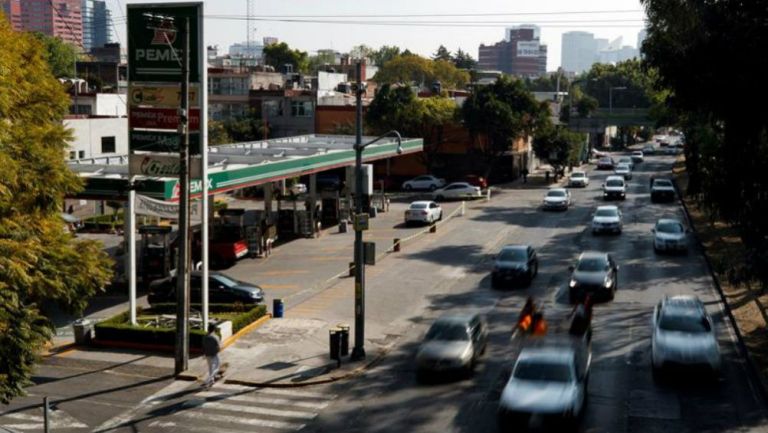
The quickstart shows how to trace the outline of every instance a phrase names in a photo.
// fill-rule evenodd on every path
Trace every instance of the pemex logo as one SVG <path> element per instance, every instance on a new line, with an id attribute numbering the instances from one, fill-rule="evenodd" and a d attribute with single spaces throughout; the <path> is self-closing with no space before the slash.
<path id="1" fill-rule="evenodd" d="M 162 45 L 171 44 L 171 45 L 175 42 L 177 31 L 172 21 L 170 20 L 162 20 L 154 30 L 154 34 L 151 43 L 153 45 Z"/>

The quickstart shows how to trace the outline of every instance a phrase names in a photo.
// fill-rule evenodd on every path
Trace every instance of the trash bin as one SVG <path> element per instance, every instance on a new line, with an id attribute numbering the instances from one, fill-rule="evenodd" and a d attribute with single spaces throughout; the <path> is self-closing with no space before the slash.
<path id="1" fill-rule="evenodd" d="M 347 225 L 348 225 L 346 220 L 343 220 L 339 222 L 339 233 L 346 233 L 347 231 Z"/>
<path id="2" fill-rule="evenodd" d="M 278 298 L 274 299 L 273 300 L 273 318 L 282 318 L 284 315 L 284 303 L 282 299 Z"/>
<path id="3" fill-rule="evenodd" d="M 337 328 L 331 328 L 329 331 L 329 349 L 330 359 L 340 361 L 341 357 L 341 341 L 341 330 Z"/>
<path id="4" fill-rule="evenodd" d="M 340 343 L 341 347 L 340 350 L 341 356 L 345 356 L 349 355 L 349 337 L 350 325 L 341 323 L 337 325 L 338 331 L 340 335 Z"/>
<path id="5" fill-rule="evenodd" d="M 79 319 L 73 322 L 73 327 L 75 342 L 78 345 L 88 345 L 93 337 L 93 332 L 94 330 L 92 321 L 87 319 Z"/>
<path id="6" fill-rule="evenodd" d="M 371 218 L 375 218 L 377 216 L 378 210 L 375 206 L 371 206 L 369 209 L 369 215 Z"/>

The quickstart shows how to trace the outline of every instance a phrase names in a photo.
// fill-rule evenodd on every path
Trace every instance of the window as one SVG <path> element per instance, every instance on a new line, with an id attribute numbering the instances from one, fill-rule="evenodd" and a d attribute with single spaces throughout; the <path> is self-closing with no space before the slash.
<path id="1" fill-rule="evenodd" d="M 82 151 L 78 151 L 78 158 L 80 159 L 84 159 L 85 157 L 85 151 L 81 150 Z"/>
<path id="2" fill-rule="evenodd" d="M 76 159 L 77 152 L 75 151 L 70 151 L 69 154 L 69 159 L 73 160 Z"/>
<path id="3" fill-rule="evenodd" d="M 291 115 L 294 117 L 309 117 L 313 116 L 313 106 L 311 101 L 291 101 Z"/>
<path id="4" fill-rule="evenodd" d="M 101 152 L 104 153 L 115 153 L 116 151 L 116 147 L 115 138 L 114 136 L 111 136 L 107 137 L 102 137 L 101 140 Z"/>

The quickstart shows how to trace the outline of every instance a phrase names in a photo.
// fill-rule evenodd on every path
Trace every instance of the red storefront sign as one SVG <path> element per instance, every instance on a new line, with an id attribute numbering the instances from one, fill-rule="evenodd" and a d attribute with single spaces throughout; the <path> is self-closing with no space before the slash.
<path id="1" fill-rule="evenodd" d="M 179 123 L 179 119 L 178 110 L 173 108 L 145 108 L 131 108 L 129 116 L 129 126 L 131 129 L 136 128 L 162 129 L 178 129 Z M 193 108 L 189 110 L 189 131 L 195 131 L 199 130 L 200 120 L 200 108 Z"/>

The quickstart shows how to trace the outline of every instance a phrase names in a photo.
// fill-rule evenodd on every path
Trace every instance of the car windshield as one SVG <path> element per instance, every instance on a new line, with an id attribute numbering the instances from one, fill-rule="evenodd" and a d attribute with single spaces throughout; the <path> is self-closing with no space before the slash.
<path id="1" fill-rule="evenodd" d="M 514 374 L 515 379 L 538 381 L 557 382 L 572 382 L 572 368 L 567 364 L 529 360 L 523 360 L 517 363 Z"/>
<path id="2" fill-rule="evenodd" d="M 547 197 L 564 197 L 566 196 L 566 192 L 562 190 L 552 190 L 547 193 Z"/>
<path id="3" fill-rule="evenodd" d="M 213 278 L 220 283 L 225 285 L 229 287 L 237 286 L 238 282 L 226 276 L 222 275 L 217 275 L 213 277 Z"/>
<path id="4" fill-rule="evenodd" d="M 619 160 L 619 162 L 629 162 L 630 160 L 630 158 L 628 157 L 621 157 Z"/>
<path id="5" fill-rule="evenodd" d="M 523 262 L 527 261 L 527 254 L 525 250 L 521 249 L 515 249 L 512 248 L 508 249 L 503 249 L 500 253 L 498 257 L 498 261 L 513 262 Z"/>
<path id="6" fill-rule="evenodd" d="M 570 176 L 573 178 L 581 178 L 585 177 L 585 173 L 575 172 Z"/>
<path id="7" fill-rule="evenodd" d="M 617 168 L 617 171 L 628 170 L 629 170 L 629 166 L 625 164 L 619 164 Z"/>
<path id="8" fill-rule="evenodd" d="M 700 333 L 709 332 L 709 325 L 705 318 L 699 315 L 685 314 L 663 314 L 659 323 L 659 328 L 666 331 L 673 331 L 691 333 Z"/>
<path id="9" fill-rule="evenodd" d="M 414 203 L 410 205 L 411 210 L 412 209 L 426 209 L 427 207 L 428 206 L 424 203 Z"/>
<path id="10" fill-rule="evenodd" d="M 611 187 L 620 187 L 624 186 L 624 182 L 622 180 L 616 179 L 611 179 L 606 182 L 606 186 Z"/>
<path id="11" fill-rule="evenodd" d="M 433 340 L 446 341 L 463 341 L 468 340 L 468 335 L 466 327 L 465 325 L 454 323 L 441 323 L 439 322 L 432 325 L 424 338 L 429 341 Z"/>
<path id="12" fill-rule="evenodd" d="M 617 216 L 618 212 L 617 209 L 598 209 L 595 214 L 596 217 L 613 217 Z"/>
<path id="13" fill-rule="evenodd" d="M 668 180 L 654 180 L 654 186 L 663 187 L 672 187 L 672 185 L 670 181 Z"/>
<path id="14" fill-rule="evenodd" d="M 681 224 L 677 222 L 663 222 L 657 224 L 656 228 L 657 232 L 668 233 L 682 233 L 684 232 L 683 228 Z"/>
<path id="15" fill-rule="evenodd" d="M 579 261 L 577 268 L 578 271 L 592 272 L 605 270 L 607 264 L 604 258 L 598 257 L 587 257 L 589 258 L 584 258 Z"/>

